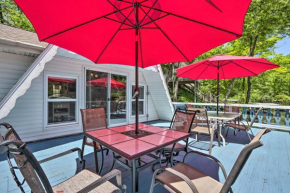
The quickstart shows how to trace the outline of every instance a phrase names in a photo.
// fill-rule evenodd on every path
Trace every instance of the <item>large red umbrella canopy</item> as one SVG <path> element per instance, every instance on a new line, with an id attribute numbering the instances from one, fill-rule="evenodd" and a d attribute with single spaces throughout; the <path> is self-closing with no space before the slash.
<path id="1" fill-rule="evenodd" d="M 87 81 L 87 84 L 90 84 L 96 86 L 103 87 L 107 87 L 108 85 L 108 79 L 106 76 L 105 78 L 101 78 L 89 81 Z M 111 88 L 126 88 L 126 85 L 123 83 L 113 79 L 111 79 Z"/>
<path id="2" fill-rule="evenodd" d="M 14 0 L 31 22 L 37 33 L 40 41 L 44 41 L 67 49 L 86 57 L 96 63 L 108 63 L 130 65 L 136 67 L 135 74 L 135 93 L 134 95 L 136 107 L 136 134 L 138 134 L 138 99 L 139 95 L 138 80 L 138 67 L 144 68 L 153 65 L 171 62 L 185 61 L 189 62 L 199 55 L 217 46 L 240 37 L 242 33 L 244 17 L 250 4 L 251 0 L 132 0 L 19 0 Z"/>
<path id="3" fill-rule="evenodd" d="M 177 69 L 177 76 L 191 79 L 195 80 L 204 79 L 229 79 L 241 77 L 247 77 L 256 76 L 265 71 L 279 67 L 279 65 L 272 63 L 267 60 L 263 58 L 257 57 L 236 56 L 226 55 L 217 55 L 206 59 Z"/>
<path id="4" fill-rule="evenodd" d="M 219 91 L 219 79 L 229 79 L 243 77 L 247 77 L 256 76 L 265 71 L 276 68 L 280 67 L 279 65 L 272 63 L 267 60 L 263 58 L 257 57 L 236 56 L 226 55 L 217 55 L 207 59 L 185 66 L 181 68 L 177 69 L 177 76 L 191 79 L 195 80 L 204 79 L 217 79 L 217 105 L 216 110 L 218 115 Z"/>
<path id="5" fill-rule="evenodd" d="M 96 63 L 109 63 L 135 66 L 135 28 L 139 31 L 138 37 L 139 43 L 138 56 L 138 63 L 139 67 L 147 67 L 153 65 L 171 62 L 185 61 L 189 62 L 199 55 L 215 47 L 232 40 L 236 39 L 242 35 L 243 23 L 245 15 L 251 0 L 146 0 L 60 0 L 14 0 L 23 11 L 34 27 L 38 35 L 40 41 L 44 41 L 67 49 L 86 57 Z M 138 8 L 137 25 L 136 22 L 136 10 L 134 7 Z"/>

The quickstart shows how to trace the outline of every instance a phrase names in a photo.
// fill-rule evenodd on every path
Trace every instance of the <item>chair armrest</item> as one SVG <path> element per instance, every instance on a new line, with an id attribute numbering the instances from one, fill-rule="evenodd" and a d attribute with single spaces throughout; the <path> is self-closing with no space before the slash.
<path id="1" fill-rule="evenodd" d="M 11 125 L 9 123 L 5 122 L 0 122 L 0 126 L 5 126 L 6 128 L 7 129 L 11 127 Z"/>
<path id="2" fill-rule="evenodd" d="M 84 188 L 76 193 L 86 193 L 91 191 L 97 187 L 115 177 L 116 177 L 116 179 L 118 186 L 122 192 L 125 192 L 126 188 L 126 186 L 124 185 L 122 185 L 122 181 L 121 172 L 120 170 L 115 169 L 113 170 L 97 180 Z"/>
<path id="3" fill-rule="evenodd" d="M 66 151 L 52 156 L 39 161 L 40 165 L 41 164 L 45 162 L 50 161 L 52 160 L 66 155 L 77 151 L 78 152 L 78 156 L 81 161 L 83 162 L 85 160 L 81 159 L 81 149 L 79 148 L 74 148 Z"/>
<path id="4" fill-rule="evenodd" d="M 211 155 L 196 151 L 192 151 L 188 152 L 184 157 L 183 162 L 184 163 L 186 158 L 189 154 L 193 153 L 201 155 L 205 157 L 207 157 L 213 160 L 218 164 L 222 171 L 225 179 L 227 179 L 227 174 L 224 167 L 220 161 L 216 158 L 212 156 Z"/>

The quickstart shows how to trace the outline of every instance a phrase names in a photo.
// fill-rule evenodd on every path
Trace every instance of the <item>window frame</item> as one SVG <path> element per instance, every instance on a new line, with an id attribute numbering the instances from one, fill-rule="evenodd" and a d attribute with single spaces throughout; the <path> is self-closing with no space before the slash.
<path id="1" fill-rule="evenodd" d="M 65 74 L 57 73 L 53 73 L 45 72 L 44 79 L 44 128 L 47 129 L 53 128 L 56 127 L 70 125 L 79 124 L 79 110 L 78 112 L 80 102 L 79 91 L 80 90 L 79 87 L 80 84 L 78 75 Z M 62 78 L 75 79 L 76 81 L 76 98 L 74 99 L 49 99 L 48 96 L 48 77 Z M 48 113 L 49 107 L 48 109 L 49 102 L 75 102 L 75 121 L 67 122 L 51 123 L 50 125 L 48 122 Z"/>
<path id="2" fill-rule="evenodd" d="M 139 117 L 145 117 L 147 114 L 146 102 L 147 90 L 146 91 L 147 87 L 144 83 L 139 83 L 139 87 L 144 87 L 144 99 L 140 99 L 139 97 L 139 102 L 142 101 L 143 101 L 143 114 L 139 114 Z M 131 118 L 133 118 L 136 116 L 132 114 L 133 112 L 133 107 L 132 103 L 135 101 L 137 101 L 131 96 L 133 96 L 132 94 L 133 90 L 133 86 L 135 86 L 135 82 L 133 83 L 131 83 L 131 88 L 130 86 L 131 91 L 130 98 L 131 98 L 130 105 L 131 110 L 130 114 Z"/>

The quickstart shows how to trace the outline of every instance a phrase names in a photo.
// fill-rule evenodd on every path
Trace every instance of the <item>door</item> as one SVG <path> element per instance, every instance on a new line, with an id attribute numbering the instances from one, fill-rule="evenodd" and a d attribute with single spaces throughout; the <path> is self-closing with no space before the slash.
<path id="1" fill-rule="evenodd" d="M 127 124 L 127 76 L 115 74 L 110 74 L 106 72 L 103 72 L 91 70 L 86 70 L 86 108 L 104 108 L 106 112 L 107 122 L 109 126 L 112 125 Z"/>

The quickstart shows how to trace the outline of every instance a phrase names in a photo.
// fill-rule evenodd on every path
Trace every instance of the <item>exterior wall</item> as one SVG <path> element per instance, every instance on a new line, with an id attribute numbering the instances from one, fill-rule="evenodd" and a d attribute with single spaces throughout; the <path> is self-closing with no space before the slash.
<path id="1" fill-rule="evenodd" d="M 0 52 L 0 102 L 3 98 L 18 80 L 24 73 L 33 62 L 36 59 L 33 57 L 23 56 L 19 55 L 2 52 Z"/>
<path id="2" fill-rule="evenodd" d="M 37 78 L 33 80 L 31 86 L 23 96 L 18 99 L 15 106 L 11 111 L 9 115 L 1 120 L 0 121 L 12 124 L 24 141 L 31 141 L 82 132 L 80 119 L 81 120 L 79 111 L 77 111 L 78 115 L 78 123 L 73 124 L 45 127 L 44 121 L 46 115 L 44 106 L 46 105 L 44 98 L 45 88 L 45 76 L 47 73 L 56 75 L 73 76 L 77 76 L 79 82 L 78 95 L 79 99 L 78 104 L 79 104 L 78 108 L 85 108 L 85 92 L 84 81 L 85 69 L 105 71 L 112 73 L 128 74 L 127 93 L 128 101 L 131 101 L 131 86 L 135 81 L 135 74 L 134 67 L 130 67 L 119 65 L 96 65 L 86 60 L 74 59 L 57 55 L 51 61 L 47 63 L 43 72 Z M 163 118 L 161 113 L 167 113 L 167 110 L 162 111 L 162 105 L 169 105 L 166 103 L 162 103 L 165 95 L 165 90 L 161 82 L 160 73 L 146 70 L 140 70 L 139 80 L 140 84 L 144 84 L 149 89 L 150 95 L 148 95 L 146 103 L 149 106 L 144 108 L 149 111 L 143 116 L 139 117 L 140 122 L 160 119 L 159 116 Z M 22 76 L 24 72 L 32 63 L 34 58 L 3 53 L 0 52 L 0 69 L 6 69 L 5 67 L 12 69 L 4 72 L 7 73 L 0 73 L 0 79 L 4 80 L 8 83 L 1 83 L 0 92 L 5 94 L 9 91 L 4 87 L 9 83 L 11 88 L 14 83 Z M 131 104 L 127 104 L 127 108 L 129 111 L 129 123 L 134 123 L 135 119 L 131 115 Z M 158 108 L 154 106 L 158 104 Z M 146 114 L 150 115 L 147 118 Z"/>

